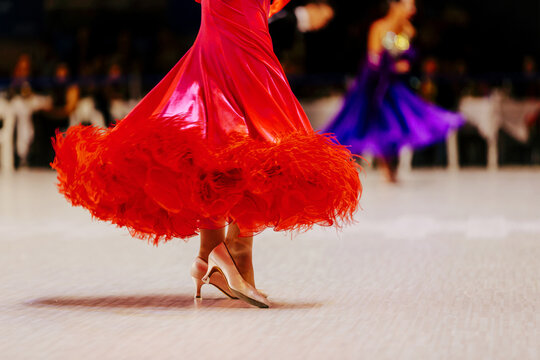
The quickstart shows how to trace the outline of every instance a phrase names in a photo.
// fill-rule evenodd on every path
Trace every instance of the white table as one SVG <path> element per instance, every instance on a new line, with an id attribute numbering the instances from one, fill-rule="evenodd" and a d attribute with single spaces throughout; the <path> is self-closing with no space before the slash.
<path id="1" fill-rule="evenodd" d="M 488 149 L 488 168 L 493 169 L 498 169 L 498 133 L 502 129 L 517 140 L 524 143 L 528 141 L 529 131 L 527 125 L 528 118 L 538 111 L 540 111 L 540 99 L 522 100 L 515 100 L 496 89 L 489 97 L 477 97 L 467 96 L 462 98 L 459 106 L 459 110 L 464 116 L 468 122 L 476 127 L 483 138 L 487 141 Z"/>

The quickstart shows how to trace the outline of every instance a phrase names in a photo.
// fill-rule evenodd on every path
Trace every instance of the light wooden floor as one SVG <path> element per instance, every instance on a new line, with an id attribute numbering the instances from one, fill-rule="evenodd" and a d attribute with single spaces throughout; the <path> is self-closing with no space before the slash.
<path id="1" fill-rule="evenodd" d="M 125 231 L 92 220 L 84 210 L 71 208 L 54 190 L 54 172 L 28 170 L 0 180 L 0 359 L 412 359 L 540 359 L 540 170 L 506 170 L 494 173 L 477 170 L 451 174 L 441 171 L 417 171 L 406 177 L 398 187 L 382 183 L 377 173 L 362 174 L 366 191 L 356 223 L 339 233 L 331 229 L 317 229 L 293 238 L 269 231 L 257 237 L 255 258 L 258 284 L 276 305 L 270 310 L 259 310 L 225 298 L 211 288 L 202 288 L 207 299 L 195 304 L 188 272 L 198 243 L 177 241 L 156 248 L 129 237 Z"/>

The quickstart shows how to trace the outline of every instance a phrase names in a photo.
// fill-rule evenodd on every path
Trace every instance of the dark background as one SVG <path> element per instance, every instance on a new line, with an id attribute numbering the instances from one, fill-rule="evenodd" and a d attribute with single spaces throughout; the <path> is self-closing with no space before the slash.
<path id="1" fill-rule="evenodd" d="M 82 97 L 92 97 L 110 125 L 114 120 L 108 112 L 108 105 L 112 98 L 138 99 L 154 86 L 191 46 L 197 34 L 200 20 L 200 5 L 193 0 L 0 0 L 0 93 L 22 93 L 20 83 L 29 82 L 34 93 L 55 94 L 54 79 L 55 69 L 65 63 L 70 71 L 68 83 L 78 85 Z M 540 56 L 540 0 L 498 0 L 494 1 L 464 0 L 437 1 L 417 0 L 418 13 L 413 21 L 419 33 L 413 44 L 418 55 L 408 83 L 421 94 L 422 84 L 432 82 L 436 85 L 435 98 L 428 94 L 421 95 L 448 109 L 457 109 L 459 99 L 465 95 L 487 96 L 497 87 L 517 99 L 540 97 L 540 78 L 537 73 Z M 370 23 L 384 14 L 384 0 L 293 0 L 286 8 L 284 17 L 269 24 L 275 49 L 288 75 L 295 94 L 305 100 L 344 92 L 365 57 L 366 39 Z M 309 1 L 328 2 L 335 10 L 335 17 L 325 29 L 317 32 L 302 34 L 295 30 L 294 8 Z M 520 144 L 501 131 L 500 142 L 501 163 L 540 163 L 540 120 L 531 129 L 531 140 L 526 144 Z M 465 126 L 459 133 L 461 165 L 485 165 L 486 142 L 472 126 Z M 30 60 L 30 73 L 19 80 L 14 77 L 16 65 L 24 53 Z M 437 74 L 428 75 L 421 66 L 427 58 L 437 62 Z M 50 137 L 58 123 L 51 123 L 49 131 L 41 131 L 42 146 L 50 148 Z M 443 151 L 434 149 L 433 160 L 419 162 L 423 164 L 443 164 Z M 37 125 L 47 123 L 34 119 Z M 529 68 L 524 70 L 526 57 Z M 50 160 L 42 162 L 47 166 Z"/>
<path id="2" fill-rule="evenodd" d="M 188 49 L 198 32 L 200 5 L 191 0 L 119 0 L 111 1 L 89 0 L 68 1 L 64 0 L 0 0 L 0 43 L 3 54 L 0 64 L 0 74 L 7 76 L 20 51 L 30 51 L 39 63 L 49 57 L 68 62 L 76 73 L 78 62 L 87 61 L 98 56 L 112 56 L 120 51 L 144 68 L 145 73 L 160 76 Z M 529 55 L 538 59 L 540 52 L 540 2 L 536 0 L 469 1 L 465 0 L 439 1 L 419 0 L 417 5 L 419 10 L 414 22 L 420 32 L 415 44 L 422 56 L 434 56 L 446 60 L 464 60 L 471 74 L 494 74 L 520 72 L 524 55 Z M 316 49 L 311 49 L 300 68 L 307 73 L 355 72 L 364 51 L 366 34 L 370 22 L 381 15 L 381 2 L 338 0 L 330 3 L 336 9 L 336 17 L 326 29 L 317 34 L 307 34 L 302 39 L 310 48 L 310 38 L 316 38 Z M 87 44 L 85 49 L 78 48 L 82 37 Z M 303 2 L 293 0 L 288 8 L 299 5 Z"/>

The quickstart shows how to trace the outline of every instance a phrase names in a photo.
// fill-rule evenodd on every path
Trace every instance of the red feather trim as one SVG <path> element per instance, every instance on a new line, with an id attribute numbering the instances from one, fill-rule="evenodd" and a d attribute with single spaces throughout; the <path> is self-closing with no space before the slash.
<path id="1" fill-rule="evenodd" d="M 315 133 L 307 134 L 294 133 L 283 136 L 275 143 L 259 140 L 240 134 L 230 136 L 228 143 L 218 147 L 210 146 L 197 129 L 179 130 L 178 124 L 179 118 L 162 118 L 149 121 L 139 121 L 126 127 L 121 121 L 117 127 L 107 130 L 83 126 L 72 127 L 64 134 L 58 134 L 53 141 L 57 156 L 52 165 L 58 172 L 59 189 L 73 205 L 86 207 L 94 217 L 128 228 L 133 236 L 150 240 L 155 244 L 175 238 L 187 238 L 193 236 L 212 219 L 224 219 L 236 222 L 245 236 L 271 227 L 278 231 L 307 230 L 316 224 L 325 226 L 340 225 L 341 221 L 350 222 L 358 204 L 361 188 L 356 165 L 350 152 L 344 147 L 333 142 L 329 136 Z"/>

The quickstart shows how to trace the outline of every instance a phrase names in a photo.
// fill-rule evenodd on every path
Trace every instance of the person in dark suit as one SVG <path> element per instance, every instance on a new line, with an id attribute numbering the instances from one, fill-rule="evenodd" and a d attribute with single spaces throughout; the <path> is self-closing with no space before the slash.
<path id="1" fill-rule="evenodd" d="M 318 72 L 318 66 L 313 67 L 313 64 L 318 64 L 321 58 L 328 58 L 327 47 L 331 42 L 320 40 L 328 36 L 323 31 L 329 27 L 335 15 L 334 6 L 326 0 L 320 0 L 318 1 L 296 1 L 291 3 L 271 19 L 270 27 L 270 31 L 274 41 L 274 49 L 277 55 L 281 57 L 287 51 L 293 48 L 298 33 L 302 33 L 306 52 L 305 56 L 306 60 L 305 66 L 307 72 Z M 319 52 L 323 52 L 322 57 Z"/>

